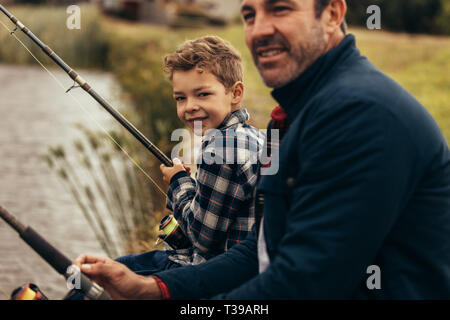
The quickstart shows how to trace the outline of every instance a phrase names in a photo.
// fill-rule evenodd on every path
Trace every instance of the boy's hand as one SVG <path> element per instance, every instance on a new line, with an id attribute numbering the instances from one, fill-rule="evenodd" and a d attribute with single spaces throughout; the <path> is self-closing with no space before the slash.
<path id="1" fill-rule="evenodd" d="M 183 165 L 181 161 L 179 159 L 175 158 L 173 160 L 173 167 L 168 167 L 162 164 L 161 163 L 160 169 L 163 175 L 163 180 L 169 184 L 171 180 L 174 175 L 181 171 L 187 171 L 190 176 L 190 167 Z"/>

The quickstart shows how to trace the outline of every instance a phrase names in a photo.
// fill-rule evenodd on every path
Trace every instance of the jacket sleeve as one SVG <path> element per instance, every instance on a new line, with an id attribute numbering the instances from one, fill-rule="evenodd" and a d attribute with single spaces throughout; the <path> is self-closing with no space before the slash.
<path id="1" fill-rule="evenodd" d="M 309 115 L 308 125 L 300 130 L 295 158 L 302 160 L 295 163 L 280 163 L 280 166 L 294 166 L 295 178 L 290 205 L 286 217 L 285 231 L 274 249 L 275 253 L 268 268 L 262 273 L 229 292 L 217 295 L 217 299 L 352 299 L 359 286 L 365 285 L 368 277 L 367 268 L 373 264 L 377 253 L 411 194 L 417 174 L 417 154 L 411 138 L 398 120 L 384 108 L 379 108 L 375 105 L 349 104 L 339 108 L 323 108 Z M 274 211 L 282 197 L 274 190 L 265 194 L 265 206 Z M 265 225 L 267 231 L 271 225 Z"/>
<path id="2" fill-rule="evenodd" d="M 221 293 L 227 292 L 256 276 L 258 271 L 258 266 L 256 242 L 256 235 L 253 231 L 245 240 L 237 244 L 224 253 L 213 258 L 201 264 L 172 269 L 161 272 L 154 275 L 163 281 L 169 290 L 171 299 L 205 299 Z"/>

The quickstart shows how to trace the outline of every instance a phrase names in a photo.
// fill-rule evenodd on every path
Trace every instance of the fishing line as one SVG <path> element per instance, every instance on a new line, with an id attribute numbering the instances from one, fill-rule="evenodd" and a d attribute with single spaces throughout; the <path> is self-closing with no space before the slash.
<path id="1" fill-rule="evenodd" d="M 38 46 L 42 49 L 42 51 L 56 63 L 59 67 L 63 69 L 72 80 L 74 80 L 74 84 L 68 91 L 76 87 L 75 83 L 77 83 L 109 113 L 131 134 L 162 163 L 169 167 L 173 167 L 173 161 L 169 158 L 147 138 L 131 123 L 111 105 L 89 85 L 87 81 L 66 63 L 48 46 L 37 37 L 21 22 L 9 12 L 0 3 L 0 10 L 18 27 L 12 31 L 11 35 L 18 30 L 18 28 Z"/>
<path id="2" fill-rule="evenodd" d="M 154 185 L 167 199 L 167 194 L 162 190 L 153 178 L 149 175 L 146 172 L 129 154 L 108 132 L 94 117 L 81 103 L 70 91 L 75 87 L 73 86 L 67 90 L 64 86 L 56 77 L 51 71 L 46 68 L 43 64 L 30 50 L 15 34 L 17 28 L 12 31 L 0 20 L 0 22 L 7 31 L 26 49 L 29 53 L 41 66 L 56 82 L 63 90 L 71 96 L 71 97 L 85 113 L 109 138 L 132 162 L 136 166 Z"/>

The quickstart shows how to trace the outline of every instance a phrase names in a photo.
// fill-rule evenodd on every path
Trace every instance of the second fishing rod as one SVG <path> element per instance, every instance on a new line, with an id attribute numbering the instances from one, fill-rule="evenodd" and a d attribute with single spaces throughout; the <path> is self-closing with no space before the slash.
<path id="1" fill-rule="evenodd" d="M 173 162 L 132 124 L 119 112 L 115 109 L 99 94 L 87 83 L 87 81 L 61 59 L 49 46 L 44 43 L 37 37 L 21 22 L 8 11 L 5 7 L 0 4 L 0 11 L 4 13 L 16 26 L 16 28 L 13 32 L 19 29 L 36 44 L 40 47 L 45 54 L 49 57 L 60 67 L 84 90 L 92 97 L 107 111 L 129 132 L 140 142 L 162 163 L 166 166 L 171 167 L 173 166 Z"/>

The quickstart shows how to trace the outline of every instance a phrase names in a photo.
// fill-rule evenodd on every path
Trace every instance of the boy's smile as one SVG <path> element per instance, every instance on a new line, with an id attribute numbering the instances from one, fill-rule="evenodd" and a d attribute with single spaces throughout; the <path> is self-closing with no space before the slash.
<path id="1" fill-rule="evenodd" d="M 205 70 L 196 68 L 186 71 L 174 71 L 172 80 L 173 88 L 173 96 L 177 103 L 177 113 L 180 120 L 192 129 L 194 129 L 194 121 L 202 121 L 202 133 L 209 129 L 214 129 L 219 127 L 227 115 L 239 108 L 243 93 L 243 86 L 241 82 L 237 82 L 230 90 L 226 90 L 225 86 L 211 73 Z"/>

